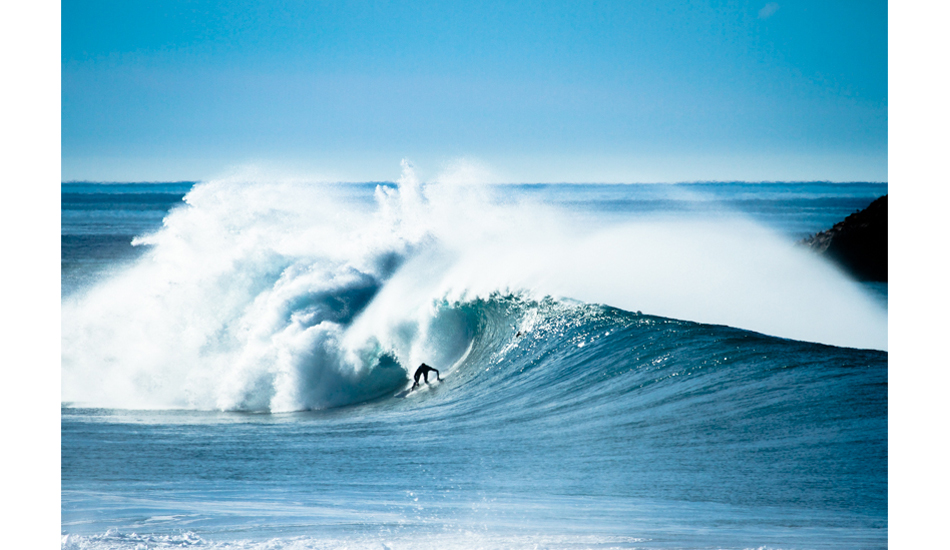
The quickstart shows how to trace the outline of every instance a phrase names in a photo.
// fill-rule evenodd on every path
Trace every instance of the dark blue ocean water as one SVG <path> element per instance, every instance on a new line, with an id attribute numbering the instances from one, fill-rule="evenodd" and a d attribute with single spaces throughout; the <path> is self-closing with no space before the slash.
<path id="1" fill-rule="evenodd" d="M 573 248 L 543 244 L 555 231 L 533 206 L 555 204 L 558 223 L 609 227 L 632 219 L 646 223 L 646 229 L 623 234 L 679 243 L 657 232 L 698 219 L 714 224 L 738 218 L 762 227 L 778 247 L 829 226 L 888 191 L 881 184 L 693 184 L 681 186 L 517 186 L 498 190 L 490 204 L 514 204 L 515 210 L 494 210 L 471 199 L 440 201 L 436 189 L 414 198 L 403 181 L 399 204 L 386 202 L 401 189 L 392 184 L 276 189 L 252 184 L 199 187 L 183 201 L 193 184 L 63 184 L 63 301 L 62 548 L 881 548 L 887 546 L 887 352 L 788 339 L 737 327 L 675 319 L 646 310 L 546 296 L 548 278 L 512 277 L 500 286 L 486 263 L 538 251 L 528 266 Z M 801 272 L 856 287 L 855 306 L 886 309 L 886 285 L 862 286 L 820 266 Z M 531 241 L 528 251 L 505 244 L 504 236 L 482 232 L 449 206 L 462 203 L 493 227 L 517 217 L 517 242 Z M 439 368 L 444 380 L 397 398 L 420 359 Z M 601 271 L 621 264 L 579 265 L 582 280 L 599 284 Z M 652 262 L 633 262 L 637 271 L 660 269 Z M 631 278 L 631 285 L 658 284 L 648 278 Z M 782 315 L 779 301 L 762 308 Z M 721 289 L 740 296 L 752 289 Z M 604 256 L 624 255 L 616 246 Z"/>

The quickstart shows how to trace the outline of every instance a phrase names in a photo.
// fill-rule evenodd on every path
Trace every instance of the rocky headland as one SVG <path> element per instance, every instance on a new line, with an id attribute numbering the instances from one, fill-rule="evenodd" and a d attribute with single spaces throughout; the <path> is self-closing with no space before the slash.
<path id="1" fill-rule="evenodd" d="M 866 208 L 849 216 L 829 229 L 818 233 L 800 241 L 801 244 L 834 261 L 860 280 L 864 281 L 887 282 L 887 222 L 887 194 L 874 201 Z"/>

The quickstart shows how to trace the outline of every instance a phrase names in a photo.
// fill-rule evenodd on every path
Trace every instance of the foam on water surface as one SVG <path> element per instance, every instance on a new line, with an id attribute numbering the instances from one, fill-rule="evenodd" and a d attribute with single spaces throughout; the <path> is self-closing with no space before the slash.
<path id="1" fill-rule="evenodd" d="M 449 305 L 498 292 L 525 292 L 537 298 L 555 296 L 699 322 L 727 325 L 783 337 L 860 348 L 886 349 L 886 310 L 857 283 L 768 229 L 740 217 L 689 220 L 655 218 L 639 221 L 580 221 L 562 209 L 525 198 L 500 197 L 496 188 L 420 183 L 408 165 L 396 186 L 377 185 L 374 203 L 354 201 L 337 187 L 297 183 L 224 180 L 194 186 L 154 233 L 137 237 L 133 243 L 149 247 L 142 257 L 121 272 L 63 301 L 63 400 L 69 402 L 128 408 L 176 408 L 284 411 L 337 406 L 382 397 L 405 382 L 407 371 L 423 361 L 449 364 L 457 360 L 471 341 L 471 328 Z"/>
<path id="2" fill-rule="evenodd" d="M 326 548 L 885 548 L 887 543 L 887 364 L 886 305 L 829 265 L 793 247 L 789 235 L 717 207 L 685 215 L 633 207 L 614 198 L 606 210 L 578 204 L 587 194 L 620 193 L 621 189 L 544 189 L 419 183 L 408 166 L 399 185 L 337 186 L 235 179 L 195 184 L 159 227 L 136 235 L 137 255 L 119 260 L 63 300 L 62 531 L 64 549 L 212 548 L 243 549 Z M 440 369 L 444 382 L 394 400 L 421 361 Z"/>

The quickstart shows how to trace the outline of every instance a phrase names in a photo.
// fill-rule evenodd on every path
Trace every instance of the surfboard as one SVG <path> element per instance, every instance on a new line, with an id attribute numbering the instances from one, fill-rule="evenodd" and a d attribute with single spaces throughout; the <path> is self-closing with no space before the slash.
<path id="1" fill-rule="evenodd" d="M 437 380 L 433 380 L 427 383 L 423 383 L 417 386 L 418 391 L 424 391 L 431 387 L 434 387 L 440 385 L 444 379 L 439 379 Z M 416 390 L 411 388 L 406 389 L 396 394 L 394 397 L 399 398 L 404 398 Z"/>

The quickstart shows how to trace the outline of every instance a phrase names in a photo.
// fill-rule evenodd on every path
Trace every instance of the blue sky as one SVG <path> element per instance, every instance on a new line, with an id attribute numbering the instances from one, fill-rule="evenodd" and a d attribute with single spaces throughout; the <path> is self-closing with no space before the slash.
<path id="1" fill-rule="evenodd" d="M 888 126 L 887 3 L 874 1 L 798 2 L 404 2 L 62 1 L 62 179 L 68 180 L 135 181 L 207 179 L 251 166 L 271 172 L 342 181 L 392 180 L 399 176 L 401 158 L 411 160 L 425 179 L 456 172 L 491 181 L 610 182 L 724 180 L 782 180 L 887 181 Z"/>

